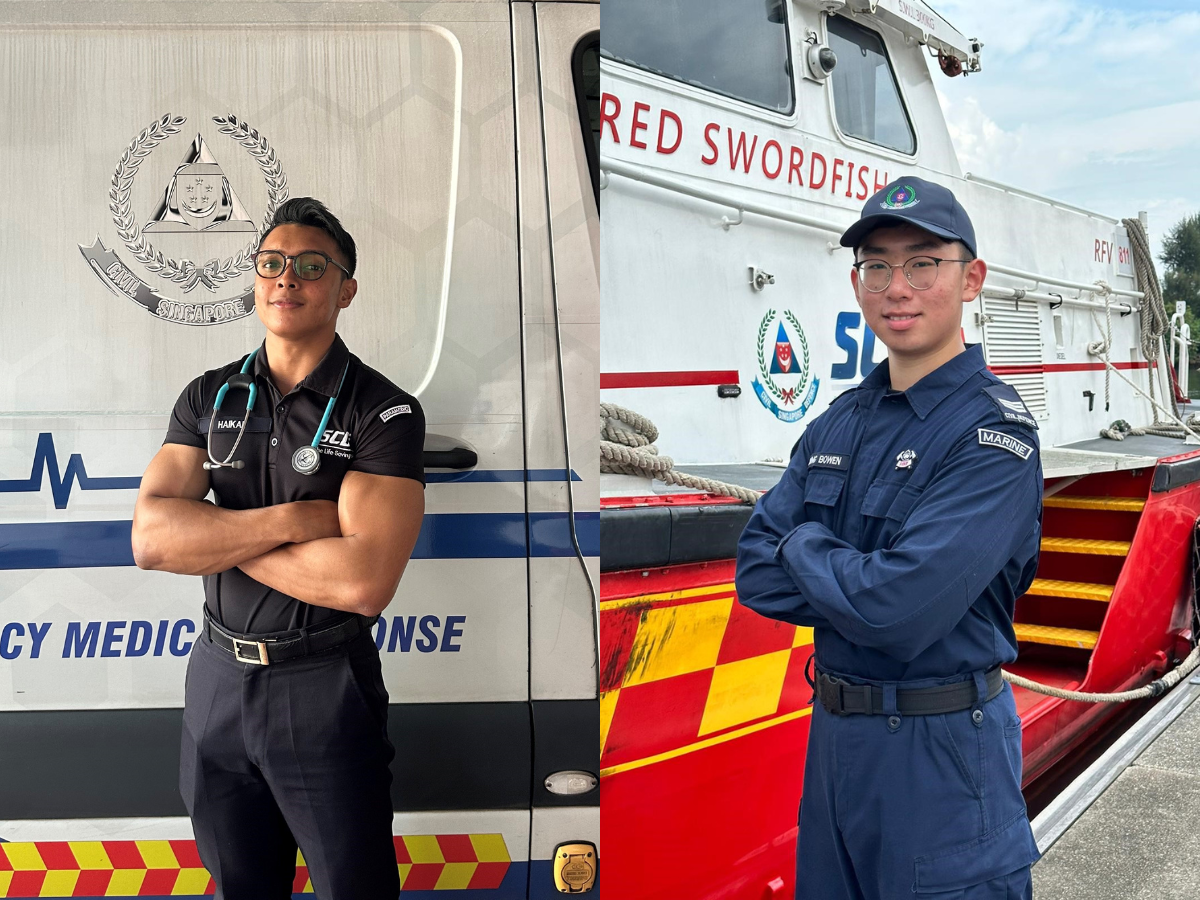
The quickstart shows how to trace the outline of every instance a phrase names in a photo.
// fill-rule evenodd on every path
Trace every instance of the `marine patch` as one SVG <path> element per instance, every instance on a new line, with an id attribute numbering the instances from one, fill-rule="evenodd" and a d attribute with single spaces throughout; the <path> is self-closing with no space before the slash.
<path id="1" fill-rule="evenodd" d="M 825 468 L 834 469 L 840 471 L 847 471 L 849 467 L 849 460 L 848 456 L 843 454 L 821 453 L 811 455 L 808 462 L 808 468 Z"/>
<path id="2" fill-rule="evenodd" d="M 380 416 L 381 421 L 386 422 L 391 418 L 397 415 L 411 413 L 411 409 L 410 405 L 397 405 L 381 413 Z"/>
<path id="3" fill-rule="evenodd" d="M 984 388 L 984 392 L 993 402 L 1001 416 L 1007 421 L 1023 425 L 1034 430 L 1038 429 L 1037 423 L 1015 389 L 1005 383 Z"/>
<path id="4" fill-rule="evenodd" d="M 980 445 L 997 447 L 1018 455 L 1023 460 L 1027 460 L 1034 453 L 1034 448 L 1007 434 L 993 430 L 980 428 L 978 432 L 978 441 Z"/>

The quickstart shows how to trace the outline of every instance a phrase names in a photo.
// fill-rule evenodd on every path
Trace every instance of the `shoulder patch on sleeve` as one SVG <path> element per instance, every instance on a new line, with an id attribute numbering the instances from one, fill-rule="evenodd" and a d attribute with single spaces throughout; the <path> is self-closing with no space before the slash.
<path id="1" fill-rule="evenodd" d="M 1034 451 L 1033 447 L 1005 433 L 989 429 L 979 428 L 978 433 L 978 441 L 980 445 L 995 447 L 1006 450 L 1017 455 L 1023 460 L 1028 460 Z"/>
<path id="2" fill-rule="evenodd" d="M 1017 423 L 1037 431 L 1038 425 L 1015 389 L 1009 384 L 997 384 L 984 388 L 983 391 L 993 403 L 1001 416 L 1006 421 Z"/>
<path id="3" fill-rule="evenodd" d="M 391 407 L 380 414 L 381 421 L 386 423 L 392 417 L 403 414 L 411 414 L 411 406 L 406 404 Z"/>

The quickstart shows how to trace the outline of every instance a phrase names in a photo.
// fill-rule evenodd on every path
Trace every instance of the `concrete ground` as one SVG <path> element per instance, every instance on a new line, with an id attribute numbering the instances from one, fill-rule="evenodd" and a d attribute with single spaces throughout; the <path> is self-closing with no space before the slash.
<path id="1" fill-rule="evenodd" d="M 1200 895 L 1200 700 L 1192 705 L 1153 742 L 1047 852 L 1033 868 L 1034 900 L 1196 900 Z"/>

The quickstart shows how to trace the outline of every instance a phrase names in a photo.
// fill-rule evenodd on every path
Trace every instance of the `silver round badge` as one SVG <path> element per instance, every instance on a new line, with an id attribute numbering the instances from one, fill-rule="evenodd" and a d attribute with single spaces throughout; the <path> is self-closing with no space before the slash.
<path id="1" fill-rule="evenodd" d="M 320 455 L 317 450 L 310 446 L 302 446 L 295 451 L 292 458 L 292 463 L 294 470 L 301 474 L 309 475 L 314 474 L 320 467 Z"/>

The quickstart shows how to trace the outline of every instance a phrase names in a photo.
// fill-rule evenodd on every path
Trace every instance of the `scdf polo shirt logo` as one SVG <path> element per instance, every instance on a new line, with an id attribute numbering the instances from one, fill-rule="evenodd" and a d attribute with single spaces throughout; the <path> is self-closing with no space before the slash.
<path id="1" fill-rule="evenodd" d="M 343 458 L 350 458 L 352 449 L 352 432 L 338 430 L 327 430 L 323 434 L 318 446 L 322 453 Z"/>

